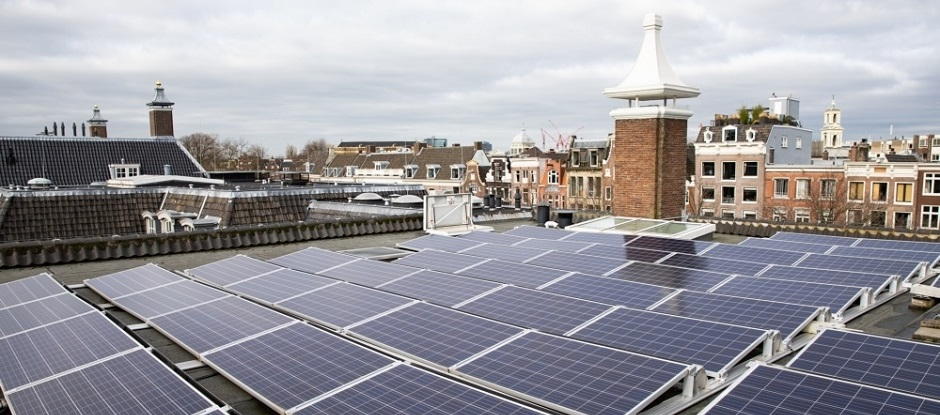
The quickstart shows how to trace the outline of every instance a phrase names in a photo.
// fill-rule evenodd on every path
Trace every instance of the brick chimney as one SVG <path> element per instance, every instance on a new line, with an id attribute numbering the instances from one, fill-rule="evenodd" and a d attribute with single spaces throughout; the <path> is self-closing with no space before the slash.
<path id="1" fill-rule="evenodd" d="M 172 111 L 173 102 L 169 101 L 166 97 L 161 82 L 157 80 L 155 90 L 155 96 L 153 100 L 146 104 L 150 109 L 149 113 L 151 137 L 170 137 L 174 136 L 174 129 Z"/>
<path id="2" fill-rule="evenodd" d="M 95 105 L 93 111 L 93 115 L 91 119 L 87 120 L 88 125 L 90 129 L 90 136 L 93 137 L 107 138 L 107 124 L 108 120 L 104 119 L 101 115 L 100 110 L 98 105 Z"/>

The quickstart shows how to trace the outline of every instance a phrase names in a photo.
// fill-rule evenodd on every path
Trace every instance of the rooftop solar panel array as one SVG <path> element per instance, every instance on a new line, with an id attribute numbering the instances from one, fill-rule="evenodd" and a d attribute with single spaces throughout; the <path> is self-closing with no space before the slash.
<path id="1" fill-rule="evenodd" d="M 772 265 L 758 275 L 760 277 L 831 284 L 857 286 L 870 288 L 876 293 L 885 288 L 892 280 L 897 278 L 886 274 L 885 275 L 873 274 L 850 271 L 842 271 L 825 269 L 783 266 Z"/>
<path id="2" fill-rule="evenodd" d="M 750 237 L 738 243 L 738 246 L 742 246 L 769 249 L 775 249 L 785 251 L 824 254 L 833 248 L 833 245 L 808 243 L 764 238 L 758 238 Z"/>
<path id="3" fill-rule="evenodd" d="M 933 242 L 901 241 L 878 239 L 860 239 L 857 244 L 852 245 L 857 247 L 887 249 L 899 251 L 908 251 L 929 252 L 937 254 L 940 254 L 940 244 Z"/>
<path id="4" fill-rule="evenodd" d="M 86 282 L 87 285 L 107 298 L 116 298 L 148 289 L 181 281 L 179 276 L 156 265 L 152 264 L 147 264 L 142 266 L 96 278 Z"/>
<path id="5" fill-rule="evenodd" d="M 859 240 L 859 238 L 844 237 L 825 235 L 803 233 L 783 232 L 777 232 L 769 239 L 797 242 L 828 245 L 835 246 L 854 246 Z"/>
<path id="6" fill-rule="evenodd" d="M 187 270 L 188 274 L 198 275 L 201 280 L 223 287 L 232 284 L 263 274 L 281 269 L 282 268 L 271 263 L 255 259 L 242 255 L 235 255 L 235 256 L 198 267 L 193 269 Z"/>
<path id="7" fill-rule="evenodd" d="M 711 291 L 713 293 L 783 302 L 812 306 L 820 306 L 829 307 L 833 314 L 840 314 L 857 301 L 865 294 L 864 288 L 858 287 L 822 284 L 764 278 L 738 276 L 727 281 Z"/>
<path id="8" fill-rule="evenodd" d="M 794 265 L 807 268 L 829 269 L 891 275 L 897 275 L 904 279 L 917 274 L 922 267 L 921 263 L 913 261 L 905 261 L 875 258 L 864 258 L 840 256 L 812 254 L 806 254 L 808 255 Z"/>
<path id="9" fill-rule="evenodd" d="M 456 274 L 524 287 L 536 288 L 569 274 L 571 272 L 564 270 L 544 267 L 536 265 L 522 264 L 499 260 L 489 260 L 457 272 Z"/>
<path id="10" fill-rule="evenodd" d="M 572 232 L 559 229 L 554 229 L 530 226 L 520 226 L 505 232 L 504 234 L 529 238 L 552 240 L 557 240 L 569 236 Z"/>
<path id="11" fill-rule="evenodd" d="M 584 242 L 609 245 L 616 245 L 621 246 L 639 237 L 635 235 L 621 235 L 605 233 L 585 232 L 571 232 L 570 235 L 561 240 L 568 241 Z"/>
<path id="12" fill-rule="evenodd" d="M 0 309 L 0 338 L 8 336 L 68 318 L 95 311 L 94 307 L 63 290 L 61 293 L 47 297 Z"/>
<path id="13" fill-rule="evenodd" d="M 296 295 L 330 285 L 339 283 L 339 281 L 289 269 L 281 269 L 281 270 L 269 273 L 227 286 L 226 289 L 268 304 L 274 303 Z"/>
<path id="14" fill-rule="evenodd" d="M 432 235 L 423 236 L 407 241 L 396 244 L 397 247 L 418 251 L 425 249 L 433 249 L 450 252 L 456 252 L 477 246 L 482 243 L 469 239 L 457 238 L 440 235 Z"/>
<path id="15" fill-rule="evenodd" d="M 466 301 L 477 296 L 497 288 L 501 285 L 495 282 L 426 270 L 422 270 L 405 278 L 399 279 L 378 287 L 382 290 L 399 294 L 409 297 L 416 298 L 432 303 L 450 307 Z"/>
<path id="16" fill-rule="evenodd" d="M 181 279 L 174 283 L 164 285 L 113 299 L 115 304 L 127 309 L 133 314 L 144 320 L 175 311 L 194 304 L 199 304 L 223 298 L 227 294 L 199 283 L 187 280 Z"/>
<path id="17" fill-rule="evenodd" d="M 629 261 L 637 261 L 653 263 L 661 259 L 670 254 L 670 252 L 620 246 L 595 244 L 578 252 L 581 254 L 611 258 Z"/>
<path id="18" fill-rule="evenodd" d="M 509 246 L 490 243 L 485 243 L 475 247 L 460 251 L 461 254 L 469 255 L 484 258 L 491 258 L 514 262 L 523 262 L 529 260 L 545 253 L 544 250 L 533 248 L 518 247 L 514 246 L 510 248 Z"/>
<path id="19" fill-rule="evenodd" d="M 388 293 L 372 289 L 344 283 L 332 285 L 278 302 L 276 306 L 309 319 L 337 328 L 345 327 L 369 318 L 374 317 L 413 302 L 414 300 Z"/>
<path id="20" fill-rule="evenodd" d="M 607 305 L 550 293 L 516 287 L 505 287 L 460 306 L 460 310 L 508 323 L 556 334 L 563 334 L 599 316 L 611 308 Z"/>
<path id="21" fill-rule="evenodd" d="M 672 266 L 634 262 L 608 275 L 608 277 L 678 289 L 684 289 L 700 291 L 706 291 L 712 288 L 731 277 L 731 274 Z"/>
<path id="22" fill-rule="evenodd" d="M 687 268 L 732 274 L 749 275 L 755 275 L 767 267 L 767 264 L 737 260 L 733 260 L 722 258 L 713 258 L 681 253 L 677 253 L 660 261 L 660 264 L 676 266 Z"/>
<path id="23" fill-rule="evenodd" d="M 32 277 L 13 281 L 4 284 L 0 284 L 0 308 L 13 306 L 30 301 L 54 295 L 64 292 L 64 288 L 48 274 L 43 273 Z"/>
<path id="24" fill-rule="evenodd" d="M 474 231 L 469 233 L 457 236 L 461 239 L 467 239 L 480 242 L 504 245 L 511 245 L 528 239 L 527 237 L 517 236 L 504 233 L 500 233 L 479 231 Z"/>
<path id="25" fill-rule="evenodd" d="M 270 260 L 269 262 L 288 268 L 315 274 L 330 268 L 359 259 L 358 257 L 334 252 L 322 249 L 312 247 L 276 258 Z"/>
<path id="26" fill-rule="evenodd" d="M 319 275 L 346 281 L 366 286 L 373 287 L 401 278 L 419 271 L 416 268 L 366 259 L 359 259 L 359 260 L 340 265 L 320 272 Z"/>
<path id="27" fill-rule="evenodd" d="M 889 250 L 880 248 L 850 247 L 839 246 L 832 249 L 829 253 L 831 255 L 837 255 L 864 258 L 882 258 L 886 259 L 907 261 L 924 262 L 930 267 L 935 266 L 940 258 L 940 254 L 928 252 L 905 250 Z"/>
<path id="28" fill-rule="evenodd" d="M 792 265 L 803 257 L 805 253 L 770 249 L 721 244 L 716 244 L 713 248 L 700 254 L 703 256 L 753 262 L 764 264 Z"/>
<path id="29" fill-rule="evenodd" d="M 392 263 L 449 273 L 455 273 L 461 270 L 486 261 L 486 259 L 467 255 L 456 255 L 441 251 L 427 249 L 397 260 Z"/>
<path id="30" fill-rule="evenodd" d="M 664 251 L 691 254 L 697 254 L 711 248 L 715 243 L 701 241 L 697 241 L 659 237 L 647 236 L 642 236 L 631 241 L 627 245 L 630 247 L 650 249 Z"/>
<path id="31" fill-rule="evenodd" d="M 573 241 L 559 240 L 533 239 L 529 239 L 513 245 L 515 247 L 519 247 L 535 249 L 546 251 L 550 250 L 566 252 L 577 252 L 593 245 L 593 243 L 575 242 Z"/>
<path id="32" fill-rule="evenodd" d="M 646 308 L 677 292 L 670 288 L 618 279 L 577 273 L 566 277 L 540 288 L 540 290 L 612 305 L 622 305 L 634 308 Z"/>
<path id="33" fill-rule="evenodd" d="M 629 261 L 618 259 L 554 251 L 549 251 L 548 253 L 533 259 L 527 261 L 526 264 L 537 265 L 543 267 L 552 268 L 569 271 L 574 271 L 592 275 L 603 275 L 620 268 L 627 264 Z"/>

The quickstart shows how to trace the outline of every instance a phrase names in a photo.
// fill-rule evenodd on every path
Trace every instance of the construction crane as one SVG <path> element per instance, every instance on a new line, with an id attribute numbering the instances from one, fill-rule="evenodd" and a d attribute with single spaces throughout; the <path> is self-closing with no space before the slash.
<path id="1" fill-rule="evenodd" d="M 550 120 L 549 120 L 557 135 L 553 135 L 544 129 L 541 129 L 542 139 L 542 147 L 547 149 L 547 138 L 552 140 L 554 150 L 560 152 L 567 152 L 572 140 L 577 132 L 584 128 L 583 126 L 571 133 L 566 135 L 561 133 L 555 124 Z"/>

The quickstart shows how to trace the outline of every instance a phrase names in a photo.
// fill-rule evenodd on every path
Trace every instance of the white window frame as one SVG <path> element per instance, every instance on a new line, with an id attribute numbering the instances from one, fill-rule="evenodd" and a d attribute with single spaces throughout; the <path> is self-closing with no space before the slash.
<path id="1" fill-rule="evenodd" d="M 940 206 L 932 205 L 922 205 L 921 215 L 920 228 L 925 229 L 940 229 Z"/>
<path id="2" fill-rule="evenodd" d="M 559 182 L 559 174 L 557 170 L 552 169 L 548 172 L 547 176 L 548 184 L 558 184 Z"/>
<path id="3" fill-rule="evenodd" d="M 744 161 L 743 164 L 743 172 L 742 177 L 758 177 L 759 175 L 759 162 L 755 161 Z M 753 165 L 754 167 L 754 173 L 753 175 L 749 175 L 747 174 L 748 170 L 748 165 Z"/>
<path id="4" fill-rule="evenodd" d="M 871 182 L 871 201 L 874 203 L 885 203 L 889 200 L 888 196 L 890 189 L 889 182 L 882 182 Z M 875 190 L 877 185 L 883 185 L 884 190 L 882 196 L 881 194 L 882 199 L 875 199 Z"/>
<path id="5" fill-rule="evenodd" d="M 774 180 L 774 198 L 780 198 L 784 199 L 789 198 L 789 178 L 778 178 Z M 781 183 L 783 188 L 784 192 L 780 192 Z"/>
<path id="6" fill-rule="evenodd" d="M 715 177 L 717 169 L 716 162 L 714 161 L 703 161 L 701 165 L 702 165 L 702 177 Z M 706 163 L 710 163 L 712 167 L 712 171 L 710 175 L 706 173 L 705 169 L 705 165 Z"/>
<path id="7" fill-rule="evenodd" d="M 781 148 L 787 148 L 788 146 L 788 137 L 786 136 L 782 136 L 781 139 L 780 144 Z"/>
<path id="8" fill-rule="evenodd" d="M 802 139 L 801 137 L 797 137 L 796 139 L 795 146 L 796 149 L 801 149 L 802 147 Z"/>
<path id="9" fill-rule="evenodd" d="M 848 195 L 847 196 L 849 201 L 863 201 L 865 197 L 865 191 L 866 189 L 865 182 L 859 181 L 849 181 Z M 861 184 L 861 190 L 854 190 L 856 184 Z M 853 196 L 853 190 L 855 194 Z"/>
<path id="10" fill-rule="evenodd" d="M 451 173 L 450 178 L 453 180 L 460 180 L 464 179 L 466 172 L 466 166 L 463 164 L 454 164 L 450 166 Z"/>
<path id="11" fill-rule="evenodd" d="M 924 178 L 923 195 L 940 195 L 940 173 L 924 173 Z"/>
<path id="12" fill-rule="evenodd" d="M 759 199 L 759 195 L 757 187 L 742 187 L 742 203 L 757 203 Z M 753 191 L 754 196 L 752 200 L 747 200 L 746 196 L 749 191 Z"/>
<path id="13" fill-rule="evenodd" d="M 812 183 L 811 179 L 803 178 L 797 178 L 796 181 L 796 199 L 809 199 L 810 195 Z"/>
<path id="14" fill-rule="evenodd" d="M 795 214 L 795 221 L 798 223 L 806 223 L 810 221 L 810 210 L 803 208 L 799 208 L 794 210 Z"/>
<path id="15" fill-rule="evenodd" d="M 733 142 L 737 142 L 737 134 L 738 130 L 736 126 L 727 126 L 722 129 L 722 142 L 729 143 Z"/>
<path id="16" fill-rule="evenodd" d="M 716 200 L 716 196 L 715 187 L 709 186 L 707 187 L 702 187 L 702 192 L 701 196 L 703 201 L 706 201 L 713 202 Z M 711 190 L 711 198 L 706 198 L 705 194 L 705 190 Z"/>
<path id="17" fill-rule="evenodd" d="M 902 182 L 900 183 L 895 183 L 895 195 L 894 199 L 895 203 L 909 205 L 913 203 L 913 183 L 907 182 Z M 908 200 L 900 200 L 899 197 L 905 194 L 908 196 Z M 908 192 L 899 191 L 901 186 L 907 187 Z"/>
<path id="18" fill-rule="evenodd" d="M 428 165 L 426 166 L 427 172 L 427 178 L 432 179 L 436 179 L 440 171 L 440 165 L 434 164 L 432 165 Z"/>

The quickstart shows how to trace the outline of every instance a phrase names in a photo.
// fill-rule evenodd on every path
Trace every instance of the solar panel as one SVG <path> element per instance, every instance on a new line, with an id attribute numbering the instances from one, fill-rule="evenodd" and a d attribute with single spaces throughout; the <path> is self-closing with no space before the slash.
<path id="1" fill-rule="evenodd" d="M 191 269 L 186 270 L 187 273 L 204 281 L 220 286 L 225 286 L 239 282 L 252 277 L 282 269 L 281 267 L 267 262 L 248 257 L 244 255 L 236 255 L 229 258 L 214 262 Z"/>
<path id="2" fill-rule="evenodd" d="M 523 262 L 533 258 L 546 252 L 540 249 L 519 247 L 509 247 L 505 245 L 501 245 L 489 243 L 485 243 L 473 248 L 468 249 L 460 252 L 461 254 L 470 255 L 483 258 L 492 258 L 512 262 Z"/>
<path id="3" fill-rule="evenodd" d="M 417 272 L 418 268 L 396 264 L 366 259 L 362 259 L 348 263 L 320 272 L 321 275 L 362 285 L 374 287 Z"/>
<path id="4" fill-rule="evenodd" d="M 100 313 L 89 313 L 81 316 L 51 324 L 4 338 L 0 340 L 0 382 L 7 391 L 38 380 L 85 365 L 118 353 L 140 347 L 137 343 Z"/>
<path id="5" fill-rule="evenodd" d="M 600 244 L 621 246 L 637 238 L 637 235 L 630 235 L 610 233 L 584 232 L 571 232 L 571 234 L 563 239 L 565 241 L 569 241 L 584 242 Z"/>
<path id="6" fill-rule="evenodd" d="M 940 381 L 935 377 L 940 369 L 940 346 L 924 343 L 883 337 L 867 334 L 827 329 L 818 335 L 788 363 L 788 367 L 855 382 L 893 389 L 934 398 L 940 398 Z"/>
<path id="7" fill-rule="evenodd" d="M 888 249 L 902 251 L 908 251 L 931 252 L 936 254 L 940 254 L 940 244 L 933 242 L 904 241 L 877 239 L 861 238 L 857 244 L 852 245 L 858 247 Z"/>
<path id="8" fill-rule="evenodd" d="M 419 251 L 425 249 L 433 249 L 450 252 L 456 252 L 476 246 L 480 244 L 479 242 L 467 239 L 431 234 L 433 235 L 427 235 L 407 241 L 396 244 L 396 247 Z"/>
<path id="9" fill-rule="evenodd" d="M 519 247 L 535 249 L 546 251 L 551 250 L 565 252 L 577 252 L 595 244 L 589 243 L 559 240 L 529 239 L 513 245 L 515 247 Z"/>
<path id="10" fill-rule="evenodd" d="M 194 414 L 216 407 L 209 400 L 172 372 L 152 355 L 144 350 L 136 350 L 52 379 L 7 394 L 10 407 L 16 414 L 48 414 L 52 415 L 73 414 L 151 414 L 155 415 Z"/>
<path id="11" fill-rule="evenodd" d="M 228 377 L 234 379 L 252 393 L 284 411 L 304 403 L 336 388 L 392 364 L 391 359 L 338 337 L 301 323 L 288 326 L 215 351 L 205 356 L 206 361 Z"/>
<path id="12" fill-rule="evenodd" d="M 519 415 L 533 415 L 543 413 L 516 403 L 408 365 L 396 365 L 396 366 L 320 400 L 294 413 L 298 415 L 329 414 L 404 414 L 449 415 L 494 414 Z"/>
<path id="13" fill-rule="evenodd" d="M 451 309 L 423 303 L 417 303 L 352 328 L 351 333 L 427 362 L 446 368 L 454 365 L 474 355 L 498 344 L 522 332 L 521 328 L 504 324 Z"/>
<path id="14" fill-rule="evenodd" d="M 725 372 L 737 364 L 765 341 L 767 334 L 764 330 L 688 318 L 642 310 L 619 308 L 613 312 L 591 323 L 575 332 L 571 337 L 616 348 L 658 357 L 679 362 L 702 365 L 709 372 L 720 374 Z"/>
<path id="15" fill-rule="evenodd" d="M 228 296 L 221 299 L 152 319 L 150 323 L 188 349 L 198 354 L 297 320 L 272 310 L 233 296 Z"/>
<path id="16" fill-rule="evenodd" d="M 229 296 L 229 294 L 193 281 L 178 277 L 178 282 L 122 297 L 110 299 L 113 303 L 125 309 L 132 314 L 145 320 L 190 306 L 218 299 Z"/>
<path id="17" fill-rule="evenodd" d="M 769 330 L 779 330 L 785 341 L 802 332 L 805 327 L 819 316 L 821 311 L 819 307 L 808 306 L 711 293 L 683 291 L 666 300 L 652 309 L 654 311 L 701 319 Z"/>
<path id="18" fill-rule="evenodd" d="M 859 238 L 845 237 L 803 233 L 785 232 L 777 232 L 769 238 L 772 239 L 777 240 L 797 242 L 837 246 L 851 246 L 855 244 L 859 241 Z"/>
<path id="19" fill-rule="evenodd" d="M 641 236 L 629 242 L 628 246 L 635 248 L 641 248 L 671 252 L 676 252 L 690 254 L 697 254 L 711 247 L 714 243 L 708 242 L 648 236 Z"/>
<path id="20" fill-rule="evenodd" d="M 612 278 L 579 274 L 573 274 L 539 289 L 544 291 L 611 305 L 622 305 L 634 308 L 646 308 L 660 301 L 664 298 L 676 292 L 674 289 L 653 285 Z"/>
<path id="21" fill-rule="evenodd" d="M 738 276 L 727 281 L 712 291 L 714 293 L 812 306 L 822 306 L 829 307 L 835 315 L 841 314 L 856 302 L 863 294 L 863 288 L 858 287 L 772 279 L 768 278 L 742 277 Z"/>
<path id="22" fill-rule="evenodd" d="M 701 291 L 706 291 L 730 277 L 728 274 L 686 268 L 639 262 L 635 262 L 606 276 L 608 277 L 662 286 L 671 288 Z"/>
<path id="23" fill-rule="evenodd" d="M 461 271 L 457 275 L 467 276 L 524 287 L 532 288 L 536 288 L 547 283 L 570 273 L 570 272 L 562 270 L 498 260 L 491 260 Z"/>
<path id="24" fill-rule="evenodd" d="M 556 240 L 563 238 L 573 233 L 570 231 L 531 226 L 520 226 L 503 233 L 505 234 L 530 238 Z"/>
<path id="25" fill-rule="evenodd" d="M 871 415 L 910 414 L 923 415 L 940 413 L 940 401 L 819 376 L 770 365 L 757 364 L 747 374 L 708 405 L 701 413 L 710 415 L 727 414 L 765 414 L 769 415 L 812 414 L 862 414 Z"/>
<path id="26" fill-rule="evenodd" d="M 337 283 L 337 280 L 332 279 L 289 269 L 282 269 L 259 277 L 253 278 L 228 286 L 227 290 L 236 292 L 240 295 L 248 297 L 268 303 L 274 303 L 301 293 Z"/>
<path id="27" fill-rule="evenodd" d="M 474 231 L 469 233 L 458 236 L 458 238 L 493 244 L 504 245 L 511 245 L 522 241 L 529 238 L 518 236 L 510 235 L 503 233 L 476 231 Z"/>
<path id="28" fill-rule="evenodd" d="M 804 256 L 805 254 L 801 252 L 796 252 L 770 249 L 720 244 L 716 244 L 713 248 L 700 254 L 702 256 L 716 258 L 722 258 L 766 264 L 792 265 Z"/>
<path id="29" fill-rule="evenodd" d="M 358 257 L 353 256 L 313 247 L 312 247 L 276 258 L 269 260 L 269 262 L 285 267 L 297 270 L 316 274 L 323 270 L 359 259 Z"/>
<path id="30" fill-rule="evenodd" d="M 513 394 L 571 412 L 599 414 L 620 413 L 636 413 L 669 388 L 684 378 L 690 370 L 688 366 L 655 358 L 607 348 L 570 339 L 530 332 L 458 368 L 456 373 L 509 390 Z"/>
<path id="31" fill-rule="evenodd" d="M 453 273 L 460 270 L 486 261 L 486 259 L 467 255 L 463 255 L 427 249 L 394 261 L 393 263 L 442 272 Z"/>
<path id="32" fill-rule="evenodd" d="M 832 249 L 833 245 L 816 244 L 764 238 L 748 238 L 739 243 L 738 246 L 744 246 L 768 249 L 774 249 L 795 252 L 811 253 L 824 254 Z"/>
<path id="33" fill-rule="evenodd" d="M 919 251 L 903 250 L 893 250 L 877 248 L 851 247 L 840 246 L 835 248 L 828 254 L 854 257 L 911 261 L 927 263 L 928 267 L 934 267 L 940 257 L 937 253 Z"/>
<path id="34" fill-rule="evenodd" d="M 812 268 L 781 266 L 773 265 L 757 276 L 762 277 L 800 281 L 814 282 L 830 284 L 869 287 L 876 293 L 887 286 L 893 278 L 889 275 L 872 274 L 849 271 L 842 271 Z"/>
<path id="35" fill-rule="evenodd" d="M 621 246 L 605 245 L 595 245 L 578 252 L 582 254 L 624 260 L 628 261 L 655 262 L 670 254 L 668 252 L 638 248 L 633 248 Z"/>
<path id="36" fill-rule="evenodd" d="M 417 273 L 381 286 L 379 289 L 426 301 L 432 303 L 450 307 L 470 299 L 498 287 L 498 283 L 472 278 L 426 270 L 423 270 Z"/>
<path id="37" fill-rule="evenodd" d="M 330 286 L 279 302 L 276 306 L 309 319 L 335 327 L 345 327 L 365 319 L 373 317 L 414 301 L 400 296 L 346 283 L 340 283 Z"/>
<path id="38" fill-rule="evenodd" d="M 794 265 L 801 267 L 840 270 L 900 276 L 902 279 L 906 279 L 919 271 L 921 267 L 920 263 L 912 261 L 903 261 L 874 258 L 863 258 L 828 255 L 808 254 L 805 258 Z"/>
<path id="39" fill-rule="evenodd" d="M 553 251 L 534 259 L 528 261 L 525 263 L 539 266 L 577 272 L 592 275 L 604 275 L 623 266 L 629 262 L 621 259 L 608 258 L 564 252 Z"/>
<path id="40" fill-rule="evenodd" d="M 13 306 L 34 300 L 58 294 L 66 291 L 64 287 L 56 281 L 49 274 L 44 273 L 34 276 L 0 284 L 0 308 Z"/>
<path id="41" fill-rule="evenodd" d="M 462 305 L 458 309 L 468 312 L 523 327 L 538 329 L 542 331 L 559 334 L 563 334 L 609 310 L 609 305 L 592 302 L 550 293 L 508 286 Z"/>
<path id="42" fill-rule="evenodd" d="M 59 294 L 11 307 L 0 309 L 0 338 L 67 318 L 94 311 L 93 307 L 72 294 L 63 291 Z"/>
<path id="43" fill-rule="evenodd" d="M 767 264 L 718 258 L 713 258 L 687 254 L 678 253 L 661 261 L 660 264 L 710 271 L 724 273 L 746 275 L 755 275 L 768 266 Z"/>
<path id="44" fill-rule="evenodd" d="M 85 281 L 86 285 L 107 298 L 115 298 L 163 285 L 179 281 L 181 277 L 154 264 L 147 264 L 142 266 L 119 272 L 99 277 Z"/>

